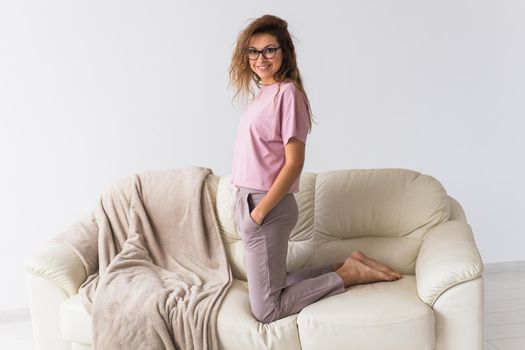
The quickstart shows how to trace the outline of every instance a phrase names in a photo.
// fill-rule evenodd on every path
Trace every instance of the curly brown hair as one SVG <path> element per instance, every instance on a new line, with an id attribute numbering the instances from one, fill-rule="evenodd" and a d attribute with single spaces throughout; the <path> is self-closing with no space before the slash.
<path id="1" fill-rule="evenodd" d="M 282 49 L 282 63 L 280 69 L 275 73 L 274 78 L 279 84 L 277 92 L 279 92 L 282 82 L 286 81 L 290 81 L 294 83 L 296 90 L 303 94 L 307 103 L 309 118 L 308 130 L 310 133 L 313 120 L 310 103 L 302 83 L 302 79 L 297 65 L 295 49 L 291 36 L 287 28 L 288 25 L 286 21 L 274 15 L 266 14 L 251 21 L 246 28 L 239 33 L 229 69 L 229 75 L 230 79 L 229 86 L 232 86 L 235 92 L 233 101 L 241 95 L 245 97 L 251 96 L 252 99 L 255 95 L 250 84 L 253 81 L 258 89 L 262 85 L 260 77 L 253 72 L 248 61 L 247 54 L 250 40 L 253 35 L 262 33 L 269 34 L 275 37 Z"/>

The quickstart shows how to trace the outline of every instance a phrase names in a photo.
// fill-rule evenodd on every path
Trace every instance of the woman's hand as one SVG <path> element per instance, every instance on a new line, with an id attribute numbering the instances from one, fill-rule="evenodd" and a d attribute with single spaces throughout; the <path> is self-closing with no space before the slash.
<path id="1" fill-rule="evenodd" d="M 265 214 L 259 211 L 257 207 L 257 206 L 251 211 L 250 215 L 252 219 L 256 224 L 260 226 L 264 220 Z"/>

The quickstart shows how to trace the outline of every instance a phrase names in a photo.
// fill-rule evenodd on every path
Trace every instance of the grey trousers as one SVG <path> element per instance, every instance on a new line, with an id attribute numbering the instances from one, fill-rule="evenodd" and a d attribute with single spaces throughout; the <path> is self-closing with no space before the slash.
<path id="1" fill-rule="evenodd" d="M 331 264 L 289 272 L 285 271 L 289 236 L 298 219 L 298 207 L 293 193 L 287 193 L 282 199 L 265 217 L 260 226 L 251 218 L 250 213 L 264 196 L 268 192 L 239 186 L 233 186 L 233 192 L 235 197 L 234 208 L 234 217 L 244 245 L 245 260 L 247 275 L 249 298 L 252 314 L 259 322 L 268 323 L 299 312 L 304 307 L 320 299 L 346 291 L 341 277 L 336 273 L 331 271 Z"/>

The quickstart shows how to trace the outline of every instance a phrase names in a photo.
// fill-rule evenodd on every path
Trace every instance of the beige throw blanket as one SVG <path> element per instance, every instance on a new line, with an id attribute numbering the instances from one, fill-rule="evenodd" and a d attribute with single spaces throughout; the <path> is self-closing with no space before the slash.
<path id="1" fill-rule="evenodd" d="M 211 198 L 205 179 L 212 172 L 210 168 L 190 167 L 182 169 L 134 174 L 108 187 L 102 194 L 97 208 L 88 216 L 54 239 L 69 244 L 81 258 L 89 276 L 80 288 L 84 307 L 92 316 L 92 349 L 219 349 L 216 328 L 218 309 L 232 282 L 232 277 Z"/>

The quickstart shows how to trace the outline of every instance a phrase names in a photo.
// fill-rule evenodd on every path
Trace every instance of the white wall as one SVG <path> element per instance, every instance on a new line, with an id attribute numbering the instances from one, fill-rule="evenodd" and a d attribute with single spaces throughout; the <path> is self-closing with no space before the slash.
<path id="1" fill-rule="evenodd" d="M 4 1 L 0 2 L 0 179 L 2 236 L 0 310 L 28 306 L 23 262 L 68 225 L 95 207 L 100 191 L 110 183 L 133 172 L 201 165 L 220 175 L 230 174 L 234 139 L 241 108 L 231 103 L 233 92 L 227 87 L 229 62 L 237 34 L 251 19 L 270 12 L 286 19 L 295 38 L 299 64 L 317 122 L 307 144 L 305 171 L 316 172 L 347 168 L 408 168 L 432 175 L 463 205 L 485 263 L 525 259 L 525 239 L 522 221 L 525 205 L 523 150 L 525 146 L 525 88 L 524 1 L 341 1 L 337 2 L 271 1 L 142 2 L 136 1 Z"/>

